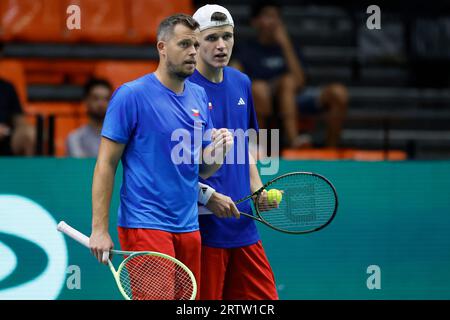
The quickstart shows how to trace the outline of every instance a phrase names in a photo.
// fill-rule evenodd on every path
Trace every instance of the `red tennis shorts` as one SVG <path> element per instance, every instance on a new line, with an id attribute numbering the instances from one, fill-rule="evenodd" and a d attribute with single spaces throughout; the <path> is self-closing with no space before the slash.
<path id="1" fill-rule="evenodd" d="M 185 264 L 193 273 L 197 282 L 198 291 L 197 292 L 197 299 L 199 298 L 200 286 L 201 247 L 201 237 L 199 231 L 183 233 L 173 233 L 159 230 L 149 229 L 139 229 L 118 227 L 118 234 L 122 250 L 127 251 L 154 251 L 166 254 L 176 258 Z"/>
<path id="2" fill-rule="evenodd" d="M 274 276 L 271 268 L 263 248 L 260 240 L 256 244 L 244 247 L 227 249 L 202 246 L 201 287 L 200 300 L 278 300 L 278 295 L 276 289 Z"/>

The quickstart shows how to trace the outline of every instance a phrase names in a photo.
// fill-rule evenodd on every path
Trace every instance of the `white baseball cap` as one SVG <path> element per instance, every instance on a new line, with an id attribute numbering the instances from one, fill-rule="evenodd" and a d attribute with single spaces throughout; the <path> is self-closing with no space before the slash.
<path id="1" fill-rule="evenodd" d="M 200 31 L 210 28 L 228 25 L 234 26 L 234 22 L 230 13 L 227 9 L 219 5 L 212 5 L 208 4 L 201 7 L 194 13 L 193 18 L 199 23 L 200 27 Z M 212 21 L 211 19 L 212 15 L 217 12 L 225 14 L 227 18 L 226 21 Z"/>

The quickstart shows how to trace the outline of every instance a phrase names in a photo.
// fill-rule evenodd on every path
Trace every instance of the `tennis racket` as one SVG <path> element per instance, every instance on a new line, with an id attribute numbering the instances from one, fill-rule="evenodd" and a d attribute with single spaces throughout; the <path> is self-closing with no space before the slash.
<path id="1" fill-rule="evenodd" d="M 258 221 L 278 231 L 293 234 L 302 234 L 314 232 L 322 229 L 329 225 L 334 218 L 336 214 L 338 206 L 338 200 L 336 190 L 330 181 L 324 177 L 318 174 L 307 172 L 291 172 L 278 177 L 271 180 L 258 190 L 252 194 L 235 202 L 237 204 L 247 201 L 251 201 L 254 215 L 241 212 L 241 215 Z M 268 201 L 267 194 L 263 191 L 269 191 L 269 189 L 276 189 L 281 191 L 282 199 L 279 204 L 275 201 Z M 198 214 L 212 214 L 212 212 L 203 210 Z"/>
<path id="2" fill-rule="evenodd" d="M 110 259 L 108 257 L 108 264 L 121 294 L 127 300 L 194 300 L 197 292 L 197 286 L 195 278 L 192 272 L 180 261 L 168 255 L 156 252 L 145 251 L 135 252 L 116 250 L 111 250 L 111 253 L 124 256 L 124 259 L 116 270 Z M 89 238 L 85 235 L 70 226 L 61 220 L 56 229 L 89 248 Z M 104 252 L 105 257 L 105 253 L 109 256 L 109 252 Z"/>

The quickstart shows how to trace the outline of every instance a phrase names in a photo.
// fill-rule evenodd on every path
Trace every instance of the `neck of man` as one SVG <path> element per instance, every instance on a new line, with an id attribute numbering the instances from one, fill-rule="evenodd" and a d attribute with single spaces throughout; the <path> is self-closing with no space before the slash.
<path id="1" fill-rule="evenodd" d="M 160 63 L 156 71 L 155 70 L 155 75 L 160 82 L 166 87 L 174 92 L 178 94 L 182 93 L 184 90 L 184 82 L 185 80 L 170 74 L 169 73 L 165 67 L 163 67 L 161 63 Z"/>
<path id="2" fill-rule="evenodd" d="M 219 83 L 223 81 L 223 68 L 216 68 L 206 63 L 200 58 L 197 63 L 197 69 L 202 76 L 204 77 L 208 80 L 214 83 Z"/>

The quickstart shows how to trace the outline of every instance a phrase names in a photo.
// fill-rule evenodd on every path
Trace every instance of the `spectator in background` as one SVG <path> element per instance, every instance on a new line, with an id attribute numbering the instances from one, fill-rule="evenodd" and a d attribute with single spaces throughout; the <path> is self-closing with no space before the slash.
<path id="1" fill-rule="evenodd" d="M 33 129 L 26 121 L 18 96 L 14 87 L 10 82 L 0 79 L 0 156 L 11 156 L 15 155 L 20 156 L 33 156 L 35 149 L 35 133 Z"/>
<path id="2" fill-rule="evenodd" d="M 303 62 L 301 53 L 294 46 L 281 19 L 280 6 L 274 1 L 263 1 L 256 1 L 251 10 L 251 25 L 257 30 L 257 38 L 247 42 L 238 48 L 232 65 L 248 74 L 252 79 L 252 89 L 256 111 L 260 128 L 268 128 L 268 120 L 273 112 L 274 102 L 278 106 L 285 133 L 285 142 L 288 147 L 297 148 L 310 144 L 310 136 L 299 135 L 298 120 L 298 114 L 324 114 L 327 127 L 327 131 L 325 145 L 329 147 L 336 147 L 339 141 L 342 125 L 346 112 L 348 101 L 347 89 L 341 84 L 335 83 L 326 85 L 315 93 L 311 92 L 297 96 L 305 87 L 306 82 Z"/>
<path id="3" fill-rule="evenodd" d="M 84 94 L 84 98 L 87 110 L 88 118 L 88 124 L 77 129 L 68 136 L 66 144 L 67 146 L 67 156 L 72 157 L 80 158 L 91 157 L 96 158 L 97 156 L 101 138 L 101 131 L 108 104 L 112 93 L 112 86 L 108 81 L 101 79 L 92 79 L 85 85 Z"/>

